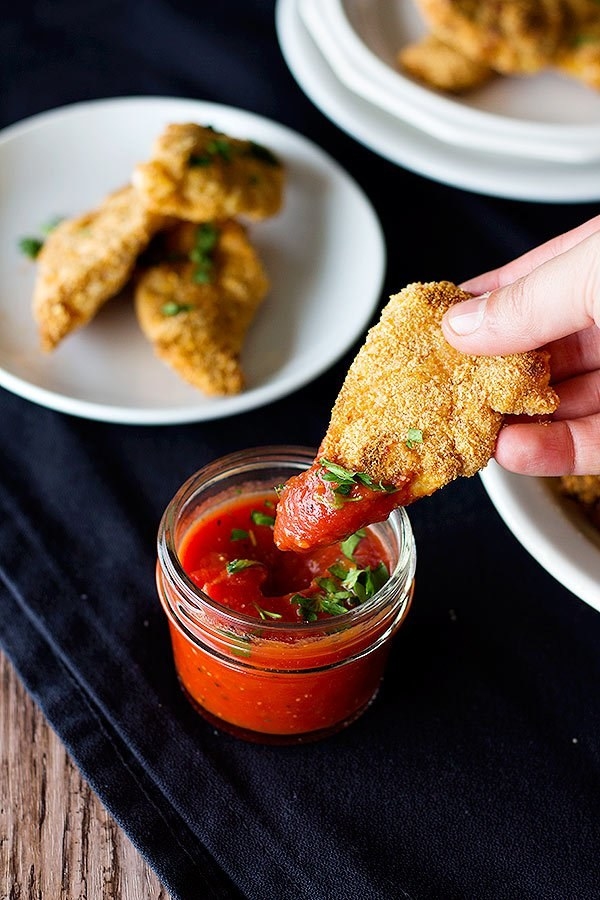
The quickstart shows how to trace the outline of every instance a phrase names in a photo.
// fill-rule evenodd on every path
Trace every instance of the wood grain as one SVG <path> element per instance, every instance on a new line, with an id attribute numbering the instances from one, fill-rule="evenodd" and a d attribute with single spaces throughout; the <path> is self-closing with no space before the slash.
<path id="1" fill-rule="evenodd" d="M 168 900 L 168 895 L 154 874 L 84 780 L 63 746 L 23 687 L 7 657 L 0 650 L 0 878 L 0 900 Z"/>

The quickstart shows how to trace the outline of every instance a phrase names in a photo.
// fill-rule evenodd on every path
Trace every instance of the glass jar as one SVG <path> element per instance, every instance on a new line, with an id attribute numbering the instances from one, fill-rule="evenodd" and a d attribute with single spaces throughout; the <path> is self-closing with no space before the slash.
<path id="1" fill-rule="evenodd" d="M 342 614 L 313 622 L 263 621 L 235 611 L 214 601 L 191 580 L 182 567 L 179 550 L 191 527 L 220 505 L 240 495 L 264 493 L 310 466 L 315 457 L 314 449 L 290 446 L 259 447 L 227 455 L 202 468 L 182 485 L 166 508 L 159 526 L 157 576 L 158 593 L 168 620 L 176 670 L 184 693 L 198 712 L 216 726 L 240 738 L 272 744 L 290 744 L 327 737 L 354 721 L 373 702 L 381 681 L 391 641 L 406 616 L 412 598 L 416 551 L 410 522 L 404 508 L 393 511 L 386 522 L 370 526 L 384 546 L 390 561 L 390 578 L 371 599 Z"/>

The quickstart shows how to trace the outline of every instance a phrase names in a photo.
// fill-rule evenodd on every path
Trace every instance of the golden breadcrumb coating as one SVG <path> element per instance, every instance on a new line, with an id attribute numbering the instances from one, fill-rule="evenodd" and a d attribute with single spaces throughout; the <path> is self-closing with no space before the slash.
<path id="1" fill-rule="evenodd" d="M 241 215 L 253 220 L 263 219 L 277 213 L 283 204 L 284 168 L 279 160 L 266 148 L 251 141 L 237 139 L 197 124 L 170 124 L 156 140 L 150 160 L 137 165 L 134 170 L 133 183 L 140 192 L 147 206 L 156 212 L 195 222 L 201 222 Z"/>
<path id="2" fill-rule="evenodd" d="M 430 494 L 457 477 L 473 475 L 490 461 L 504 414 L 548 415 L 558 407 L 558 397 L 549 384 L 549 354 L 543 350 L 501 357 L 475 357 L 458 352 L 446 342 L 441 329 L 442 316 L 451 305 L 471 296 L 450 282 L 411 283 L 389 301 L 351 365 L 332 411 L 330 422 L 318 454 L 349 469 L 367 473 L 376 483 L 399 484 L 411 479 L 408 502 Z"/>
<path id="3" fill-rule="evenodd" d="M 557 53 L 554 62 L 557 69 L 569 76 L 596 90 L 600 90 L 600 5 L 596 2 L 589 2 L 589 0 L 580 0 L 573 9 L 574 17 L 573 25 Z"/>
<path id="4" fill-rule="evenodd" d="M 562 493 L 575 499 L 587 506 L 600 504 L 600 475 L 565 475 L 558 478 L 559 488 Z"/>
<path id="5" fill-rule="evenodd" d="M 165 218 L 147 210 L 133 187 L 127 186 L 109 195 L 95 210 L 78 217 L 62 221 L 48 236 L 37 258 L 37 271 L 33 297 L 33 314 L 38 326 L 41 346 L 46 351 L 52 351 L 65 336 L 88 323 L 95 315 L 103 304 L 121 290 L 131 275 L 138 255 L 145 249 L 153 235 L 165 224 Z"/>
<path id="6" fill-rule="evenodd" d="M 402 48 L 397 55 L 397 64 L 399 69 L 417 81 L 429 87 L 448 93 L 459 94 L 480 87 L 491 79 L 496 74 L 490 67 L 469 58 L 459 51 L 443 42 L 436 35 L 429 34 L 419 41 Z"/>
<path id="7" fill-rule="evenodd" d="M 183 222 L 166 235 L 168 261 L 141 272 L 135 287 L 135 309 L 142 330 L 153 345 L 156 354 L 190 384 L 211 395 L 227 395 L 239 393 L 245 385 L 240 356 L 248 329 L 269 288 L 268 278 L 243 226 L 234 220 L 198 225 Z"/>
<path id="8" fill-rule="evenodd" d="M 504 74 L 526 74 L 539 71 L 551 63 L 563 38 L 570 13 L 563 0 L 415 0 L 424 18 L 435 36 L 469 58 Z"/>
<path id="9" fill-rule="evenodd" d="M 558 492 L 575 503 L 580 511 L 596 529 L 600 529 L 600 474 L 590 475 L 566 475 L 557 479 Z"/>

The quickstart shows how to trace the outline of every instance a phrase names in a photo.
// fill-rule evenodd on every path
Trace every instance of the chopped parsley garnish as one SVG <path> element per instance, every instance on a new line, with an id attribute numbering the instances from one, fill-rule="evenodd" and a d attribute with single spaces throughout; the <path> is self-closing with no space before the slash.
<path id="1" fill-rule="evenodd" d="M 328 570 L 332 576 L 315 579 L 320 591 L 309 595 L 297 593 L 290 598 L 290 602 L 298 606 L 298 615 L 308 622 L 317 621 L 319 614 L 340 615 L 370 599 L 386 582 L 390 577 L 387 568 L 383 562 L 373 569 L 369 566 L 363 569 L 356 567 L 345 568 L 341 563 L 333 564 Z"/>
<path id="2" fill-rule="evenodd" d="M 266 147 L 253 141 L 249 141 L 248 146 L 248 155 L 249 155 L 258 160 L 272 166 L 280 166 L 281 164 L 278 158 Z"/>
<path id="3" fill-rule="evenodd" d="M 354 560 L 354 551 L 362 538 L 365 537 L 366 532 L 363 530 L 359 530 L 351 535 L 339 544 L 344 556 L 351 560 Z"/>
<path id="4" fill-rule="evenodd" d="M 249 538 L 249 532 L 243 529 L 233 528 L 230 534 L 230 540 L 235 541 L 244 540 Z"/>
<path id="5" fill-rule="evenodd" d="M 34 236 L 26 236 L 18 240 L 19 249 L 24 255 L 33 260 L 37 258 L 45 242 L 44 239 Z M 45 237 L 58 226 L 64 217 L 56 216 L 45 224 L 41 226 L 40 230 Z"/>
<path id="6" fill-rule="evenodd" d="M 275 522 L 275 518 L 271 515 L 266 514 L 258 510 L 252 510 L 251 514 L 251 518 L 254 523 L 258 525 L 270 526 L 271 528 Z"/>
<path id="7" fill-rule="evenodd" d="M 260 565 L 258 561 L 250 559 L 240 558 L 229 561 L 226 565 L 226 572 L 230 575 L 242 570 L 253 566 Z"/>
<path id="8" fill-rule="evenodd" d="M 214 277 L 214 270 L 213 252 L 217 244 L 219 237 L 219 230 L 211 223 L 207 222 L 198 226 L 195 233 L 194 245 L 188 254 L 190 261 L 194 263 L 194 269 L 192 277 L 196 283 L 207 284 L 212 282 Z"/>
<path id="9" fill-rule="evenodd" d="M 210 165 L 217 157 L 227 163 L 231 162 L 233 149 L 231 142 L 227 138 L 216 137 L 207 143 L 204 153 L 198 154 L 192 153 L 188 160 L 188 164 L 192 167 L 205 167 Z"/>
<path id="10" fill-rule="evenodd" d="M 169 317 L 174 316 L 182 312 L 188 312 L 196 308 L 192 305 L 188 304 L 182 304 L 175 301 L 167 301 L 161 308 L 161 313 L 165 316 Z"/>
<path id="11" fill-rule="evenodd" d="M 191 154 L 188 160 L 188 165 L 193 168 L 200 167 L 204 167 L 208 166 L 212 164 L 213 160 L 211 156 L 207 154 Z"/>
<path id="12" fill-rule="evenodd" d="M 253 604 L 257 610 L 259 614 L 260 618 L 264 620 L 268 618 L 273 619 L 282 619 L 282 614 L 267 610 L 261 607 L 256 603 Z"/>
<path id="13" fill-rule="evenodd" d="M 215 630 L 232 641 L 231 651 L 238 656 L 247 657 L 251 656 L 251 640 L 249 636 L 236 634 L 235 632 L 228 630 L 218 628 Z"/>
<path id="14" fill-rule="evenodd" d="M 22 253 L 31 259 L 36 259 L 43 247 L 44 241 L 38 238 L 32 237 L 24 237 L 19 240 L 19 248 Z"/>
<path id="15" fill-rule="evenodd" d="M 405 441 L 406 445 L 409 449 L 415 449 L 417 445 L 421 444 L 423 441 L 423 433 L 421 429 L 415 428 L 409 428 L 407 432 Z"/>
<path id="16" fill-rule="evenodd" d="M 573 47 L 579 47 L 587 45 L 595 44 L 599 41 L 599 37 L 597 34 L 589 33 L 581 33 L 574 35 L 571 39 L 571 43 Z"/>
<path id="17" fill-rule="evenodd" d="M 211 140 L 207 142 L 203 151 L 199 153 L 191 153 L 188 159 L 188 165 L 193 168 L 210 166 L 217 158 L 226 163 L 231 163 L 235 155 L 251 157 L 270 166 L 277 167 L 281 165 L 280 161 L 273 152 L 264 146 L 251 140 L 240 144 L 235 144 L 226 137 L 220 136 L 211 128 L 216 136 Z"/>
<path id="18" fill-rule="evenodd" d="M 369 487 L 372 491 L 380 491 L 393 492 L 398 489 L 392 485 L 385 485 L 380 482 L 374 482 L 365 472 L 352 471 L 345 468 L 324 458 L 318 461 L 324 470 L 321 474 L 322 480 L 337 484 L 333 489 L 335 494 L 345 497 L 351 492 L 353 488 L 359 484 Z"/>

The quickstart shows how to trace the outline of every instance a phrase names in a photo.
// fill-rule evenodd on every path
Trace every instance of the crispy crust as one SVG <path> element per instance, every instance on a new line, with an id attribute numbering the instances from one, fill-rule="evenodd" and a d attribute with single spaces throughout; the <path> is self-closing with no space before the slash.
<path id="1" fill-rule="evenodd" d="M 414 79 L 434 89 L 450 93 L 459 94 L 479 87 L 488 82 L 496 74 L 490 67 L 469 58 L 434 35 L 430 34 L 419 41 L 402 48 L 397 55 L 398 68 Z"/>
<path id="2" fill-rule="evenodd" d="M 256 220 L 272 216 L 280 210 L 283 201 L 284 167 L 269 152 L 250 141 L 237 139 L 193 123 L 170 124 L 157 139 L 150 160 L 136 166 L 132 180 L 148 207 L 156 212 L 195 222 L 234 217 L 240 215 Z"/>
<path id="3" fill-rule="evenodd" d="M 586 0 L 570 0 L 573 18 L 572 27 L 558 51 L 554 63 L 557 69 L 564 74 L 582 82 L 589 87 L 596 90 L 600 90 L 600 8 L 597 3 Z"/>
<path id="4" fill-rule="evenodd" d="M 558 397 L 549 384 L 549 354 L 539 351 L 502 357 L 475 357 L 460 353 L 445 341 L 440 324 L 443 315 L 451 305 L 470 296 L 451 282 L 412 283 L 392 297 L 351 365 L 336 402 L 318 455 L 352 470 L 366 472 L 376 482 L 400 484 L 411 478 L 409 502 L 433 492 L 459 476 L 471 476 L 489 462 L 505 414 L 546 415 L 558 407 Z M 423 439 L 415 443 L 409 440 L 409 429 L 416 429 Z"/>
<path id="5" fill-rule="evenodd" d="M 467 57 L 504 74 L 526 74 L 536 72 L 551 64 L 562 41 L 569 19 L 570 11 L 564 0 L 417 0 L 417 4 L 431 30 L 439 39 Z"/>
<path id="6" fill-rule="evenodd" d="M 195 264 L 189 260 L 160 263 L 141 273 L 135 288 L 135 309 L 142 331 L 151 342 L 158 357 L 170 366 L 186 381 L 208 394 L 215 395 L 237 394 L 244 388 L 244 376 L 240 361 L 240 355 L 248 329 L 268 290 L 269 283 L 262 264 L 248 238 L 244 227 L 235 220 L 217 223 L 219 237 L 213 256 L 215 274 L 211 283 L 200 284 L 194 281 Z M 184 222 L 168 233 L 167 254 L 187 255 L 194 243 L 197 226 Z M 165 304 L 174 303 L 184 308 L 172 316 L 164 314 Z"/>
<path id="7" fill-rule="evenodd" d="M 146 247 L 154 233 L 164 226 L 166 219 L 147 210 L 133 187 L 127 186 L 111 194 L 94 210 L 76 218 L 63 221 L 49 235 L 37 259 L 38 265 L 33 297 L 33 314 L 38 326 L 41 346 L 46 351 L 52 351 L 65 336 L 88 323 L 106 301 L 118 293 L 129 279 L 138 256 Z"/>

